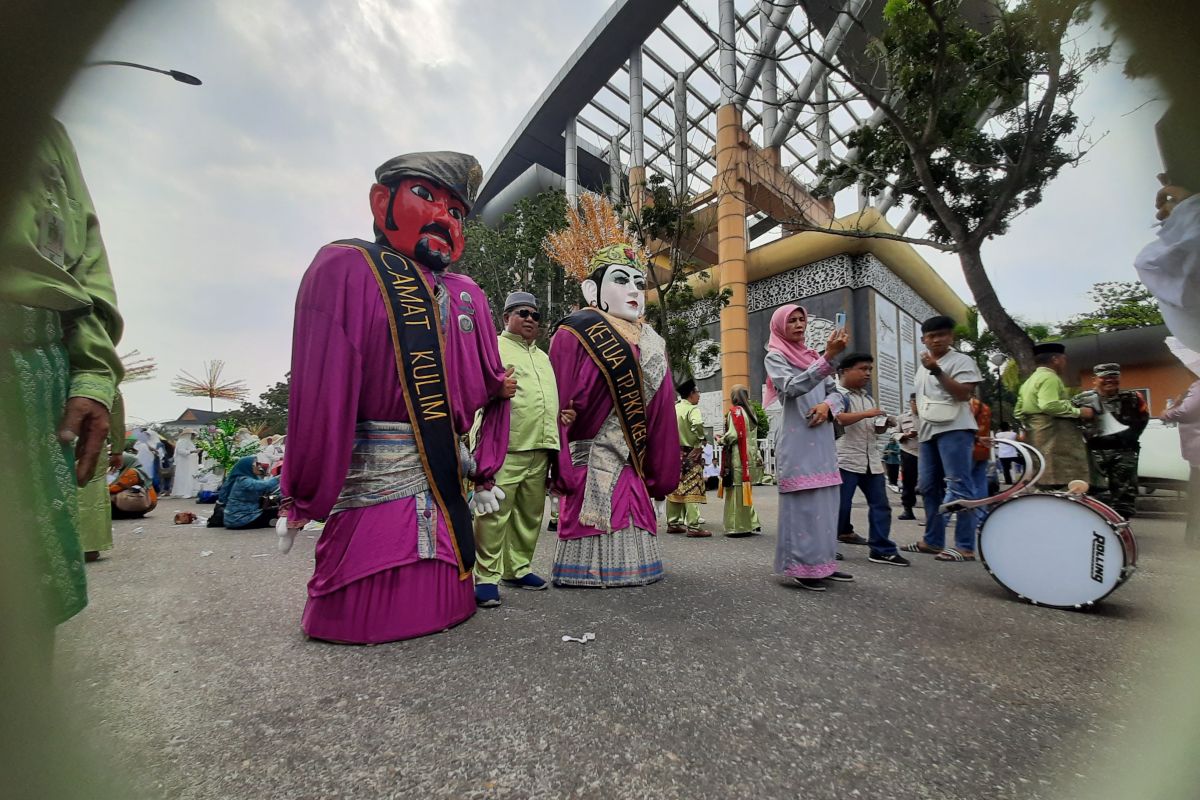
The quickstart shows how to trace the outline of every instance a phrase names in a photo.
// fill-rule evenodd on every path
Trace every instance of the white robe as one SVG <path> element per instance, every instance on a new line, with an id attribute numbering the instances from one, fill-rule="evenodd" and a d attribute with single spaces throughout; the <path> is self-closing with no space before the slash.
<path id="1" fill-rule="evenodd" d="M 195 475 L 199 468 L 199 453 L 193 442 L 190 434 L 182 434 L 176 442 L 175 457 L 176 469 L 172 495 L 176 497 L 190 498 L 196 495 L 198 489 Z"/>
<path id="2" fill-rule="evenodd" d="M 1194 351 L 1200 351 L 1200 315 L 1195 311 L 1200 304 L 1200 194 L 1193 195 L 1177 205 L 1161 226 L 1157 239 L 1144 247 L 1135 259 L 1134 265 L 1141 281 L 1159 302 L 1159 307 L 1168 328 L 1183 345 Z"/>

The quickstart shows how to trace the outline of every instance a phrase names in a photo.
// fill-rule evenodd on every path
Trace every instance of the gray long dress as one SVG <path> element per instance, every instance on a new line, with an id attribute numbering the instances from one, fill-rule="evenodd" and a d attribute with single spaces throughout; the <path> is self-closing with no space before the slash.
<path id="1" fill-rule="evenodd" d="M 776 453 L 776 471 L 779 487 L 779 525 L 774 572 L 792 577 L 817 579 L 826 577 L 836 571 L 836 528 L 839 508 L 841 476 L 838 467 L 833 426 L 830 422 L 812 429 L 808 425 L 808 412 L 828 398 L 841 411 L 841 400 L 831 376 L 836 369 L 822 357 L 805 369 L 799 369 L 778 352 L 770 351 L 765 360 L 766 373 L 778 392 L 784 410 Z"/>

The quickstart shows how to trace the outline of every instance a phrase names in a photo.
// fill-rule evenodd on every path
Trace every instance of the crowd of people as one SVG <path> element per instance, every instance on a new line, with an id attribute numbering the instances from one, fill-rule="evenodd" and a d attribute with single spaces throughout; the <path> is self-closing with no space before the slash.
<path id="1" fill-rule="evenodd" d="M 25 427 L 3 431 L 8 449 L 30 454 L 29 469 L 3 476 L 25 498 L 72 495 L 73 504 L 13 510 L 39 567 L 42 606 L 52 628 L 87 603 L 83 562 L 111 545 L 111 517 L 147 514 L 163 495 L 189 496 L 215 490 L 226 527 L 234 530 L 279 524 L 280 548 L 287 552 L 298 530 L 315 521 L 323 523 L 301 626 L 312 638 L 353 643 L 391 641 L 443 630 L 502 600 L 499 587 L 543 591 L 548 585 L 610 587 L 650 585 L 664 576 L 655 502 L 665 502 L 666 531 L 691 537 L 709 537 L 698 511 L 715 477 L 725 534 L 745 537 L 762 531 L 753 491 L 762 471 L 757 445 L 758 417 L 746 386 L 734 387 L 720 431 L 710 439 L 700 416 L 695 382 L 675 386 L 663 339 L 644 320 L 647 259 L 605 200 L 588 195 L 545 247 L 579 283 L 584 305 L 555 324 L 548 354 L 536 347 L 542 324 L 538 298 L 524 291 L 509 295 L 502 310 L 503 332 L 495 333 L 489 300 L 469 277 L 447 269 L 463 254 L 463 224 L 483 174 L 473 157 L 446 152 L 408 154 L 381 165 L 369 195 L 377 239 L 337 241 L 321 249 L 303 278 L 295 309 L 286 467 L 278 440 L 235 463 L 218 485 L 186 430 L 174 443 L 143 427 L 122 443 L 119 344 L 122 326 L 96 220 L 65 130 L 53 125 L 43 147 L 44 185 L 29 196 L 29 268 L 0 288 L 5 340 L 20 357 L 5 374 L 40 400 L 11 408 Z M 838 327 L 818 351 L 807 343 L 808 311 L 791 303 L 774 310 L 765 360 L 766 405 L 779 413 L 774 470 L 780 499 L 774 571 L 815 592 L 854 577 L 838 568 L 838 545 L 865 545 L 870 563 L 908 567 L 907 553 L 924 553 L 949 562 L 972 561 L 982 512 L 955 504 L 984 496 L 995 457 L 1011 483 L 1016 432 L 1004 419 L 992 440 L 988 407 L 975 396 L 982 379 L 973 358 L 954 349 L 953 319 L 936 316 L 921 323 L 923 349 L 907 411 L 894 418 L 875 405 L 869 387 L 874 362 L 870 353 L 847 353 L 848 333 Z M 1024 438 L 1046 455 L 1043 485 L 1056 489 L 1091 474 L 1102 478 L 1114 507 L 1127 517 L 1135 512 L 1137 438 L 1148 417 L 1144 401 L 1119 387 L 1119 364 L 1097 365 L 1093 398 L 1071 398 L 1063 381 L 1064 346 L 1045 342 L 1035 348 L 1038 368 L 1021 389 L 1014 415 Z M 558 540 L 550 582 L 531 570 L 548 492 Z M 914 519 L 919 496 L 925 509 L 923 538 L 901 546 L 893 540 L 888 485 L 899 489 L 903 519 Z M 1164 418 L 1182 423 L 1185 456 L 1195 464 L 1196 384 Z M 848 509 L 860 489 L 869 505 L 867 537 L 854 532 Z M 1111 415 L 1125 426 L 1115 435 L 1087 428 L 1099 414 Z M 62 208 L 79 213 L 78 224 L 63 225 Z M 945 545 L 950 518 L 954 518 L 954 545 Z M 1193 512 L 1188 541 L 1199 537 Z"/>

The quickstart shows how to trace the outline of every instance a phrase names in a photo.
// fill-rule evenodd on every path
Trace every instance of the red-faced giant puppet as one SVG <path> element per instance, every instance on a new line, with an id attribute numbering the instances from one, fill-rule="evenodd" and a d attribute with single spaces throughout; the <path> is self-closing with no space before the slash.
<path id="1" fill-rule="evenodd" d="M 441 272 L 461 257 L 464 246 L 462 225 L 469 208 L 467 198 L 473 198 L 482 176 L 478 163 L 470 156 L 446 151 L 400 156 L 382 165 L 376 172 L 377 183 L 372 186 L 370 197 L 377 240 L 388 245 L 398 252 L 435 271 Z"/>

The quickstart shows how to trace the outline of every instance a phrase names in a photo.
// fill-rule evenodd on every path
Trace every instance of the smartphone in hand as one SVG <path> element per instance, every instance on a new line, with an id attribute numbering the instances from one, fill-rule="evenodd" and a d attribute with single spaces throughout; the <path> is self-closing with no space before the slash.
<path id="1" fill-rule="evenodd" d="M 846 316 L 845 312 L 836 312 L 834 322 L 836 328 L 841 329 L 845 327 L 846 323 Z"/>

